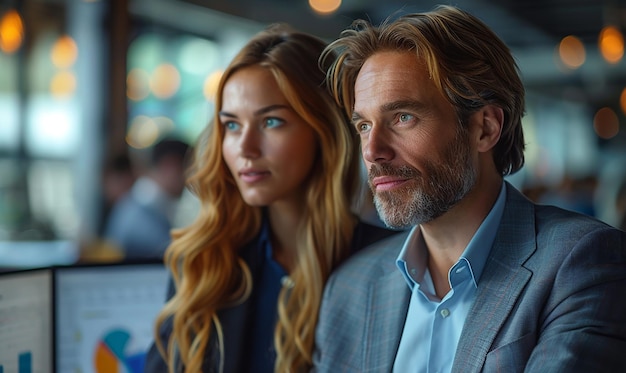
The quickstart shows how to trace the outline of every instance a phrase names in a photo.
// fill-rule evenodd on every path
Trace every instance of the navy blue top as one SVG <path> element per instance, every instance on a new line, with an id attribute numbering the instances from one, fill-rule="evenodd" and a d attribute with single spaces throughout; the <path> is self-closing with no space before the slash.
<path id="1" fill-rule="evenodd" d="M 270 229 L 266 219 L 262 226 L 259 238 L 257 250 L 262 254 L 258 256 L 261 260 L 259 281 L 254 285 L 252 300 L 252 317 L 250 325 L 249 356 L 247 371 L 258 373 L 273 373 L 276 355 L 273 341 L 274 331 L 278 313 L 277 306 L 278 298 L 281 288 L 281 279 L 288 274 L 283 267 L 272 258 L 273 251 L 270 239 Z"/>
<path id="2" fill-rule="evenodd" d="M 250 268 L 254 279 L 252 295 L 245 302 L 218 311 L 224 334 L 224 358 L 221 362 L 218 350 L 216 333 L 212 333 L 203 359 L 202 372 L 218 372 L 220 362 L 224 364 L 224 372 L 246 373 L 251 372 L 272 372 L 275 361 L 275 352 L 273 346 L 273 335 L 277 318 L 277 301 L 282 279 L 287 273 L 272 257 L 272 248 L 270 242 L 269 220 L 265 217 L 259 234 L 238 252 Z M 355 228 L 350 254 L 375 242 L 398 232 L 360 222 Z M 145 373 L 168 373 L 167 366 L 153 342 L 146 357 Z M 158 331 L 159 338 L 163 341 L 167 341 L 172 332 L 172 319 L 168 318 Z M 168 289 L 168 299 L 174 295 L 175 288 L 172 280 Z"/>

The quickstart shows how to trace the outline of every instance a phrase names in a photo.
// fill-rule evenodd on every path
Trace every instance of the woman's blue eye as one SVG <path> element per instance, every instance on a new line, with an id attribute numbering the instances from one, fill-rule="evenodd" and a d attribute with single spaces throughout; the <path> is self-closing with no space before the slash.
<path id="1" fill-rule="evenodd" d="M 265 121 L 265 126 L 269 128 L 277 127 L 284 123 L 284 121 L 278 118 L 266 118 Z"/>
<path id="2" fill-rule="evenodd" d="M 229 121 L 225 122 L 224 121 L 223 126 L 229 131 L 235 131 L 239 129 L 239 125 L 235 122 Z"/>

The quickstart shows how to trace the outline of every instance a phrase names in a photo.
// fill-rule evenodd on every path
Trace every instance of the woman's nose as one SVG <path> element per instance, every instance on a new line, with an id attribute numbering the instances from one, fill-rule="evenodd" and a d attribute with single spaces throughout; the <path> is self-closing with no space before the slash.
<path id="1" fill-rule="evenodd" d="M 260 142 L 261 134 L 256 130 L 252 127 L 248 126 L 242 132 L 239 141 L 239 148 L 241 156 L 245 158 L 258 158 L 261 154 L 261 149 Z"/>

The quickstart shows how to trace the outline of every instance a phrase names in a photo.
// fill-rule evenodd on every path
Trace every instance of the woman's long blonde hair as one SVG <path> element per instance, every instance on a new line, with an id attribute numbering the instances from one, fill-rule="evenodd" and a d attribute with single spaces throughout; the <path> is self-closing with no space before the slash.
<path id="1" fill-rule="evenodd" d="M 296 265 L 290 275 L 295 286 L 281 291 L 278 302 L 278 319 L 274 339 L 277 356 L 275 367 L 276 372 L 304 372 L 311 366 L 315 327 L 324 284 L 333 267 L 347 255 L 357 219 L 351 210 L 351 203 L 360 183 L 358 149 L 353 131 L 325 85 L 325 67 L 319 65 L 318 59 L 326 44 L 319 39 L 283 25 L 275 25 L 253 37 L 235 57 L 221 78 L 216 97 L 216 116 L 203 135 L 189 181 L 190 188 L 198 197 L 201 205 L 198 217 L 190 226 L 172 232 L 173 240 L 165 255 L 165 261 L 172 272 L 177 292 L 166 304 L 157 319 L 157 346 L 168 363 L 170 372 L 176 372 L 176 364 L 183 364 L 187 372 L 200 372 L 206 349 L 218 349 L 223 364 L 221 325 L 216 311 L 241 303 L 249 297 L 253 286 L 250 270 L 238 254 L 239 250 L 259 233 L 262 217 L 261 208 L 248 206 L 239 194 L 235 181 L 222 158 L 223 130 L 217 114 L 222 104 L 222 93 L 225 83 L 234 72 L 251 65 L 259 65 L 272 72 L 282 92 L 295 112 L 314 129 L 318 143 L 318 152 L 306 192 L 306 209 L 299 229 Z M 158 331 L 164 322 L 171 322 L 173 330 L 168 342 L 158 339 Z M 217 345 L 207 346 L 213 332 Z"/>

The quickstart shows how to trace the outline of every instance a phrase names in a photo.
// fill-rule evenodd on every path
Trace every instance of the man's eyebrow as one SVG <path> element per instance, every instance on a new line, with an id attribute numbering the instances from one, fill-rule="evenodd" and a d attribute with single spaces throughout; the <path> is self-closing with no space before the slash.
<path id="1" fill-rule="evenodd" d="M 427 106 L 421 102 L 413 100 L 398 100 L 400 101 L 395 101 L 384 104 L 381 108 L 381 112 L 386 112 L 410 109 L 408 110 L 418 111 L 422 110 Z"/>
<path id="2" fill-rule="evenodd" d="M 381 106 L 380 110 L 382 113 L 403 110 L 420 111 L 425 109 L 426 105 L 421 102 L 413 100 L 399 100 L 397 101 L 390 102 Z M 351 119 L 351 123 L 354 124 L 363 118 L 357 111 L 353 111 Z"/>
<path id="3" fill-rule="evenodd" d="M 351 123 L 354 124 L 360 120 L 362 119 L 362 117 L 358 112 L 354 111 L 353 111 L 351 119 Z"/>

